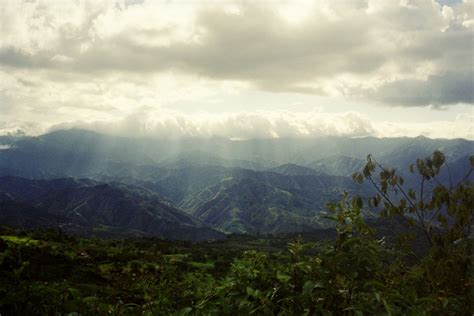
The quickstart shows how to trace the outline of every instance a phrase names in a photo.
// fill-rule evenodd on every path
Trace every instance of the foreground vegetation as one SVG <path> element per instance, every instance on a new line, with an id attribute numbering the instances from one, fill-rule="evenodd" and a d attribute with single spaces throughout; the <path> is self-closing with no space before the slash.
<path id="1" fill-rule="evenodd" d="M 335 222 L 336 235 L 334 239 L 311 241 L 300 238 L 289 241 L 283 238 L 233 236 L 224 241 L 192 243 L 166 241 L 150 238 L 139 238 L 124 240 L 109 240 L 76 237 L 53 231 L 22 231 L 5 228 L 0 231 L 0 313 L 7 315 L 57 314 L 146 315 L 245 315 L 252 314 L 285 315 L 361 315 L 365 314 L 412 315 L 472 315 L 473 305 L 472 239 L 470 235 L 474 205 L 474 186 L 467 181 L 447 186 L 435 182 L 445 158 L 437 151 L 432 157 L 419 161 L 412 168 L 422 179 L 420 190 L 404 191 L 402 178 L 393 171 L 384 168 L 370 157 L 363 173 L 354 175 L 356 182 L 371 181 L 379 194 L 368 199 L 344 196 L 340 202 L 329 205 L 327 217 Z M 422 256 L 411 247 L 410 234 L 402 234 L 389 243 L 365 223 L 362 213 L 374 207 L 384 216 L 404 223 L 427 240 L 428 247 Z"/>

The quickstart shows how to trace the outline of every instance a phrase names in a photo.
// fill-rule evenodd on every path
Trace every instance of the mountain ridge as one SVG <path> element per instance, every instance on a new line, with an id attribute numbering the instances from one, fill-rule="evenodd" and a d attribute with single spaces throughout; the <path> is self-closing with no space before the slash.
<path id="1" fill-rule="evenodd" d="M 145 234 L 157 235 L 165 238 L 198 240 L 203 239 L 224 238 L 224 235 L 213 230 L 205 225 L 199 220 L 179 210 L 173 206 L 162 202 L 156 194 L 126 186 L 118 186 L 108 183 L 101 183 L 93 182 L 86 185 L 73 179 L 45 180 L 31 180 L 23 178 L 9 177 L 0 177 L 0 192 L 9 193 L 12 201 L 39 210 L 41 214 L 47 214 L 61 219 L 63 225 L 70 224 L 86 227 L 92 227 L 107 226 L 129 230 L 141 231 Z M 15 211 L 3 207 L 0 211 L 13 217 Z M 3 196 L 2 201 L 9 201 Z"/>
<path id="2" fill-rule="evenodd" d="M 309 139 L 257 139 L 236 141 L 222 138 L 196 138 L 179 140 L 117 137 L 96 132 L 75 129 L 57 131 L 37 137 L 24 137 L 9 139 L 11 146 L 0 151 L 0 191 L 5 191 L 2 198 L 21 202 L 21 195 L 28 195 L 27 204 L 32 207 L 67 218 L 72 224 L 90 227 L 100 225 L 171 236 L 186 234 L 190 237 L 196 236 L 200 227 L 206 227 L 208 235 L 219 234 L 211 229 L 231 233 L 272 233 L 305 231 L 325 227 L 326 223 L 320 215 L 328 201 L 339 200 L 343 190 L 368 197 L 371 188 L 354 184 L 350 177 L 353 172 L 361 170 L 369 153 L 385 166 L 397 169 L 409 185 L 416 184 L 417 178 L 408 172 L 408 165 L 417 159 L 428 156 L 435 150 L 444 150 L 451 170 L 451 179 L 444 170 L 440 175 L 443 180 L 455 182 L 461 178 L 466 167 L 467 158 L 474 153 L 474 142 L 462 139 L 450 140 L 421 137 L 381 139 L 373 137 L 360 138 L 328 137 Z"/>

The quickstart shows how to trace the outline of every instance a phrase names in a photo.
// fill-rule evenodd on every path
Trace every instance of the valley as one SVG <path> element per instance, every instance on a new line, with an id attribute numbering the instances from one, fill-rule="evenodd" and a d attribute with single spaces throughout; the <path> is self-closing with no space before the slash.
<path id="1" fill-rule="evenodd" d="M 84 130 L 73 129 L 57 131 L 37 137 L 1 138 L 4 149 L 0 150 L 0 200 L 3 206 L 0 215 L 4 224 L 31 227 L 59 227 L 73 233 L 109 235 L 138 235 L 187 240 L 219 239 L 230 233 L 257 235 L 295 233 L 327 228 L 332 225 L 325 217 L 327 203 L 340 200 L 343 192 L 367 197 L 374 193 L 372 186 L 355 184 L 351 177 L 353 173 L 363 170 L 367 153 L 373 153 L 377 160 L 396 169 L 406 178 L 408 187 L 417 180 L 406 169 L 407 164 L 438 149 L 445 149 L 450 166 L 451 180 L 445 172 L 439 175 L 442 181 L 458 182 L 468 167 L 467 158 L 472 152 L 474 142 L 458 139 L 399 138 L 389 139 L 366 138 L 354 139 L 331 137 L 291 140 L 281 139 L 234 141 L 221 138 L 169 140 L 140 138 L 136 139 L 112 136 Z"/>

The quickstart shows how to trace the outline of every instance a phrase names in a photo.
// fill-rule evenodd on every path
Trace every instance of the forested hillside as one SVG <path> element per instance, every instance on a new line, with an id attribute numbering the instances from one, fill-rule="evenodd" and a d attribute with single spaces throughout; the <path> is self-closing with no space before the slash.
<path id="1" fill-rule="evenodd" d="M 436 182 L 433 186 L 405 189 L 403 178 L 392 169 L 386 169 L 370 156 L 361 173 L 355 173 L 353 177 L 358 184 L 367 181 L 375 186 L 373 196 L 368 198 L 346 193 L 336 202 L 328 204 L 324 217 L 333 224 L 332 229 L 316 230 L 304 234 L 253 237 L 233 235 L 222 241 L 188 242 L 169 241 L 147 237 L 105 239 L 77 237 L 52 230 L 27 231 L 3 227 L 0 231 L 0 312 L 7 315 L 56 314 L 143 315 L 233 315 L 237 314 L 290 315 L 362 315 L 366 314 L 411 315 L 471 315 L 473 306 L 472 230 L 474 201 L 474 186 L 468 179 L 474 168 L 474 157 L 470 158 L 470 166 L 461 182 L 443 186 L 437 179 L 445 163 L 445 155 L 435 151 L 432 156 L 418 160 L 410 168 L 422 184 Z M 36 196 L 35 181 L 24 180 L 12 194 Z M 87 192 L 91 184 L 62 180 L 54 183 L 44 182 L 42 187 L 47 193 L 48 187 L 68 184 L 70 189 L 83 188 Z M 377 208 L 383 220 L 364 217 L 365 211 Z M 46 211 L 44 221 L 59 219 L 66 213 L 55 217 Z M 20 211 L 27 215 L 36 212 L 26 207 Z"/>
<path id="2" fill-rule="evenodd" d="M 303 232 L 324 228 L 331 224 L 323 216 L 327 202 L 336 202 L 344 191 L 366 197 L 374 193 L 374 189 L 368 182 L 357 186 L 351 179 L 352 173 L 361 171 L 367 159 L 367 154 L 372 153 L 385 166 L 395 168 L 404 178 L 407 186 L 418 186 L 418 181 L 407 166 L 418 158 L 428 156 L 435 150 L 445 150 L 447 168 L 442 169 L 438 177 L 444 183 L 460 181 L 469 167 L 468 157 L 473 151 L 474 142 L 459 139 L 397 138 L 390 139 L 366 138 L 325 137 L 309 139 L 264 139 L 237 141 L 221 138 L 156 139 L 119 137 L 83 130 L 73 129 L 57 131 L 37 137 L 5 137 L 0 139 L 4 147 L 0 152 L 1 200 L 5 204 L 2 223 L 26 227 L 60 227 L 70 232 L 105 235 L 110 234 L 150 235 L 175 239 L 196 239 L 221 238 L 226 233 L 269 234 Z M 9 207 L 12 203 L 31 212 L 16 213 Z M 53 215 L 55 220 L 45 221 Z"/>

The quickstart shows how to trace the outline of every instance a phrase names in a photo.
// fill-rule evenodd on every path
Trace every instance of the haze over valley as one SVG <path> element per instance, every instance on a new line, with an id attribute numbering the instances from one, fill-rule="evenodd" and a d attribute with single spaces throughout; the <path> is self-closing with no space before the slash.
<path id="1" fill-rule="evenodd" d="M 374 157 L 388 167 L 394 168 L 405 177 L 408 185 L 416 184 L 417 178 L 409 172 L 408 165 L 420 157 L 426 157 L 436 150 L 444 151 L 450 167 L 451 182 L 459 182 L 468 168 L 474 142 L 462 139 L 396 138 L 372 138 L 325 137 L 308 139 L 271 139 L 233 140 L 222 138 L 185 138 L 181 139 L 129 138 L 108 135 L 79 129 L 57 131 L 37 137 L 4 137 L 0 139 L 4 147 L 0 152 L 0 167 L 3 222 L 20 226 L 45 227 L 58 227 L 76 233 L 93 234 L 95 230 L 105 235 L 109 229 L 111 234 L 153 235 L 174 239 L 190 239 L 223 238 L 225 233 L 268 234 L 295 233 L 332 227 L 325 217 L 327 203 L 337 201 L 344 191 L 369 196 L 374 189 L 367 185 L 361 186 L 352 181 L 352 174 L 363 169 L 368 153 L 374 153 Z M 448 181 L 448 173 L 443 173 L 438 177 L 443 181 Z M 18 212 L 18 205 L 23 205 L 25 212 Z"/>

